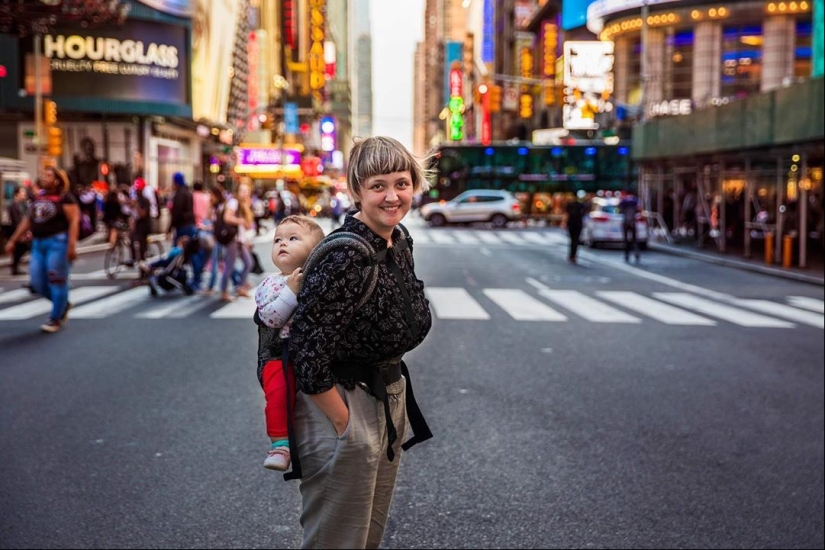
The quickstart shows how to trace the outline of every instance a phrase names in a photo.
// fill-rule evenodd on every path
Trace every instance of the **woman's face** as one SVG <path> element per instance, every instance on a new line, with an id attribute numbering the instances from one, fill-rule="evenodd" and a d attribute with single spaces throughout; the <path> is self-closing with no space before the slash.
<path id="1" fill-rule="evenodd" d="M 56 192 L 61 184 L 61 182 L 58 178 L 53 170 L 48 169 L 43 172 L 41 179 L 41 188 L 50 193 Z"/>
<path id="2" fill-rule="evenodd" d="M 250 189 L 247 185 L 241 185 L 238 189 L 238 199 L 241 200 L 245 201 L 250 199 L 251 194 Z"/>
<path id="3" fill-rule="evenodd" d="M 361 187 L 359 195 L 361 209 L 358 218 L 379 235 L 389 240 L 393 230 L 410 210 L 414 193 L 411 173 L 406 171 L 374 176 L 366 180 Z"/>

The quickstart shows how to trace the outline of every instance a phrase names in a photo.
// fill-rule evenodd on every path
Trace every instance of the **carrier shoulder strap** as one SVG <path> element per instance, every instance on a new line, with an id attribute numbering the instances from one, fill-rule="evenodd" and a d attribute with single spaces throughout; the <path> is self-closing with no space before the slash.
<path id="1" fill-rule="evenodd" d="M 311 272 L 330 251 L 345 246 L 353 247 L 361 253 L 367 261 L 368 281 L 366 290 L 356 305 L 356 309 L 360 309 L 371 297 L 377 284 L 378 276 L 378 265 L 383 259 L 383 254 L 375 252 L 373 246 L 362 236 L 352 232 L 338 229 L 329 234 L 313 249 L 304 265 L 305 280 L 307 274 Z"/>

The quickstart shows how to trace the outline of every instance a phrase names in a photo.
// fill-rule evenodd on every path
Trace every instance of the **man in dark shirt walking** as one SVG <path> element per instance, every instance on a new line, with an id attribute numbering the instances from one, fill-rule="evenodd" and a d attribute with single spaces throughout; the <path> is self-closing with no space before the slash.
<path id="1" fill-rule="evenodd" d="M 19 225 L 27 215 L 29 202 L 28 193 L 25 187 L 20 186 L 16 189 L 13 197 L 13 201 L 8 208 L 10 223 L 9 229 L 7 237 L 11 237 Z M 15 244 L 12 254 L 11 273 L 13 276 L 22 274 L 19 265 L 23 256 L 29 250 L 29 242 L 19 242 L 18 240 Z"/>
<path id="2" fill-rule="evenodd" d="M 569 233 L 570 240 L 568 261 L 574 264 L 578 261 L 576 259 L 583 223 L 583 219 L 585 212 L 585 206 L 582 201 L 585 192 L 580 191 L 576 200 L 569 201 L 566 207 L 566 226 Z"/>
<path id="3" fill-rule="evenodd" d="M 636 221 L 636 217 L 640 209 L 638 199 L 630 191 L 626 191 L 622 194 L 622 198 L 619 203 L 618 208 L 623 217 L 623 235 L 625 255 L 625 261 L 629 262 L 630 253 L 632 248 L 634 252 L 637 264 L 640 260 L 640 251 L 637 240 Z"/>
<path id="4" fill-rule="evenodd" d="M 185 235 L 194 240 L 197 236 L 196 220 L 194 212 L 194 203 L 192 193 L 186 184 L 183 174 L 177 171 L 173 177 L 175 188 L 175 193 L 172 204 L 171 215 L 171 227 L 174 231 L 173 241 L 176 242 L 180 237 Z"/>

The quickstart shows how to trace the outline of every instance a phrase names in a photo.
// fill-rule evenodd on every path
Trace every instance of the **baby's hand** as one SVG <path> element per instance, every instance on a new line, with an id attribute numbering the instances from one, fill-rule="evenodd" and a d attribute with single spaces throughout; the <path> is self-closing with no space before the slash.
<path id="1" fill-rule="evenodd" d="M 302 268 L 296 268 L 287 278 L 287 286 L 297 295 L 300 289 L 300 286 L 303 279 L 303 275 Z"/>

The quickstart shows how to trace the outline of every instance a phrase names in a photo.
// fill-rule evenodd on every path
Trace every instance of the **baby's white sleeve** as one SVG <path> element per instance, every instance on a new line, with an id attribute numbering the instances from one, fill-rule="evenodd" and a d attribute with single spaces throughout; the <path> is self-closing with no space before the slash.
<path id="1" fill-rule="evenodd" d="M 286 284 L 285 278 L 281 276 L 269 276 L 261 283 L 256 291 L 255 299 L 261 321 L 271 328 L 281 328 L 287 323 L 297 306 L 297 296 Z"/>

